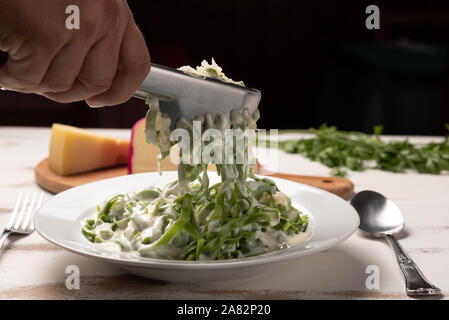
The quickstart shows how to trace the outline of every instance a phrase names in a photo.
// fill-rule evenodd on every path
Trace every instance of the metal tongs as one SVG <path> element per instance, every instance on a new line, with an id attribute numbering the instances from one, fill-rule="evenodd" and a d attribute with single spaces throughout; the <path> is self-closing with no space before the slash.
<path id="1" fill-rule="evenodd" d="M 146 100 L 150 94 L 159 98 L 161 112 L 166 113 L 172 120 L 172 125 L 177 119 L 184 117 L 187 121 L 197 117 L 203 117 L 206 112 L 210 113 L 213 115 L 222 112 L 229 117 L 230 110 L 248 108 L 250 115 L 256 110 L 261 98 L 261 94 L 258 90 L 224 82 L 217 79 L 197 77 L 190 75 L 178 70 L 156 64 L 152 64 L 150 72 L 138 91 L 133 96 L 145 100 Z"/>

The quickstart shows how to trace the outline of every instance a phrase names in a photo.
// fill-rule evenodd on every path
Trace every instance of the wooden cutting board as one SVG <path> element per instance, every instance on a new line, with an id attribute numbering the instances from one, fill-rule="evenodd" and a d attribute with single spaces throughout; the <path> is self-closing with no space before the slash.
<path id="1" fill-rule="evenodd" d="M 53 193 L 59 193 L 68 189 L 84 184 L 104 179 L 127 175 L 127 166 L 121 166 L 103 169 L 75 175 L 67 176 L 62 176 L 55 173 L 49 168 L 49 163 L 48 159 L 43 159 L 35 168 L 35 178 L 37 183 L 44 189 Z"/>
<path id="2" fill-rule="evenodd" d="M 58 193 L 73 187 L 92 182 L 104 179 L 126 175 L 127 173 L 127 166 L 113 167 L 70 176 L 61 176 L 53 172 L 49 167 L 48 159 L 43 159 L 35 168 L 35 177 L 38 184 L 47 191 L 54 193 Z M 277 173 L 270 173 L 258 171 L 272 177 L 277 177 L 305 184 L 320 188 L 335 194 L 345 199 L 349 199 L 354 194 L 354 184 L 348 179 L 340 177 L 326 177 L 308 176 Z"/>

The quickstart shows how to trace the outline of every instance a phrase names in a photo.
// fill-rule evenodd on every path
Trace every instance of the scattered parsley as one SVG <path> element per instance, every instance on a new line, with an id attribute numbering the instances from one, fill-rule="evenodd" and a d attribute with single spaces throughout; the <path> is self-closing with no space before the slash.
<path id="1" fill-rule="evenodd" d="M 374 135 L 356 132 L 341 131 L 323 124 L 319 129 L 313 128 L 306 131 L 315 135 L 313 138 L 284 141 L 279 141 L 279 149 L 292 153 L 298 153 L 312 160 L 317 161 L 333 169 L 330 175 L 346 176 L 348 172 L 344 168 L 356 171 L 363 171 L 369 167 L 392 172 L 403 172 L 407 169 L 412 169 L 420 173 L 438 174 L 449 170 L 449 144 L 448 135 L 441 143 L 413 144 L 407 140 L 384 142 L 379 137 L 383 129 L 382 125 L 374 127 Z M 449 125 L 445 126 L 449 131 Z"/>

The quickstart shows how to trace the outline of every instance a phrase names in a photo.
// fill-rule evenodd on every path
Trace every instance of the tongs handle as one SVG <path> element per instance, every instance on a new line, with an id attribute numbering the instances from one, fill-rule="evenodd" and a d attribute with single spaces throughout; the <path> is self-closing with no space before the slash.
<path id="1" fill-rule="evenodd" d="M 167 75 L 167 70 L 174 71 L 169 68 L 152 63 L 151 70 L 144 81 L 139 89 L 134 93 L 133 97 L 141 99 L 146 101 L 149 96 L 155 96 L 162 100 L 171 100 L 172 98 L 162 93 L 173 84 L 170 79 Z M 179 73 L 184 75 L 183 73 L 179 72 Z"/>

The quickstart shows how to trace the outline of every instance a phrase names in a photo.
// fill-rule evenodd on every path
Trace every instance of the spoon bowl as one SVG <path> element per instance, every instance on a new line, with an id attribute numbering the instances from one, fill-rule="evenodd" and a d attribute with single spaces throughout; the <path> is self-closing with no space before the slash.
<path id="1" fill-rule="evenodd" d="M 403 217 L 399 209 L 396 204 L 378 192 L 366 190 L 358 193 L 351 201 L 352 206 L 354 207 L 359 214 L 360 218 L 360 224 L 359 228 L 362 233 L 369 236 L 378 237 L 383 237 L 389 234 L 394 234 L 399 232 L 403 229 L 405 225 Z"/>

